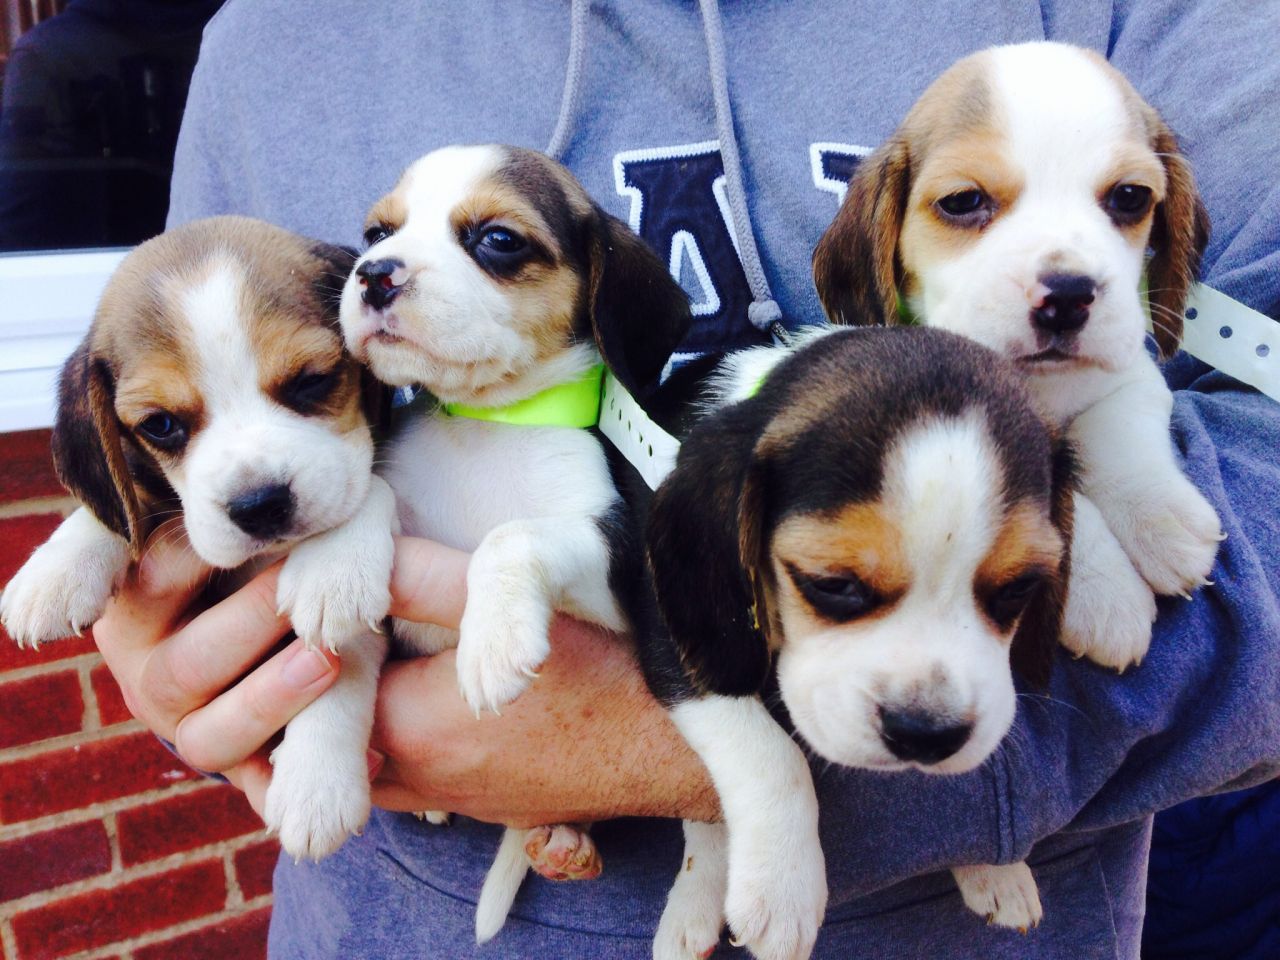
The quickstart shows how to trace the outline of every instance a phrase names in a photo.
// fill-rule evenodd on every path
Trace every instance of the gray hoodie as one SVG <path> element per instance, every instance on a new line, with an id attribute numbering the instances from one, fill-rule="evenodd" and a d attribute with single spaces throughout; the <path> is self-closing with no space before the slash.
<path id="1" fill-rule="evenodd" d="M 178 149 L 170 223 L 231 211 L 259 216 L 314 237 L 356 243 L 366 209 L 415 157 L 445 143 L 497 141 L 543 148 L 563 111 L 569 124 L 562 157 L 605 208 L 629 221 L 670 263 L 692 297 L 697 323 L 685 349 L 696 353 L 760 341 L 749 307 L 772 296 L 788 326 L 821 319 L 808 262 L 858 157 L 889 134 L 927 83 L 958 57 L 991 44 L 1047 38 L 1104 51 L 1182 136 L 1214 222 L 1205 275 L 1213 286 L 1275 317 L 1280 310 L 1280 74 L 1278 5 L 1229 0 L 1190 5 L 1174 0 L 880 4 L 808 0 L 728 0 L 722 10 L 729 94 L 746 202 L 763 276 L 748 279 L 741 225 L 735 238 L 704 34 L 697 4 L 670 0 L 591 3 L 573 96 L 562 97 L 571 49 L 567 2 L 233 0 L 207 29 Z M 1151 813 L 1194 795 L 1262 780 L 1280 770 L 1280 468 L 1280 407 L 1182 354 L 1165 369 L 1176 394 L 1173 428 L 1187 471 L 1220 511 L 1228 535 L 1212 579 L 1193 601 L 1163 601 L 1152 650 L 1141 669 L 1120 677 L 1060 656 L 1049 697 L 1022 697 L 1014 731 L 990 763 L 963 777 L 816 769 L 832 896 L 817 957 L 1137 957 Z M 365 835 L 319 865 L 279 865 L 270 949 L 274 958 L 644 957 L 681 854 L 675 822 L 623 820 L 597 826 L 607 872 L 590 883 L 527 882 L 500 937 L 482 949 L 472 944 L 473 903 L 497 843 L 497 829 L 466 820 L 445 830 L 377 811 Z M 988 927 L 964 909 L 945 866 L 1024 858 L 1036 872 L 1046 913 L 1044 924 L 1026 937 Z"/>

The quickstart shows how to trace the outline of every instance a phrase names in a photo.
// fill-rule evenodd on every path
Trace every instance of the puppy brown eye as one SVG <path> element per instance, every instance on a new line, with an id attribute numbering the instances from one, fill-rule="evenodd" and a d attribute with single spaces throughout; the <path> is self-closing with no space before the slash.
<path id="1" fill-rule="evenodd" d="M 989 594 L 986 600 L 986 611 L 993 621 L 1003 630 L 1008 630 L 1024 611 L 1037 590 L 1043 584 L 1043 577 L 1038 574 L 1027 574 L 998 588 Z"/>
<path id="2" fill-rule="evenodd" d="M 148 441 L 159 448 L 168 451 L 180 449 L 187 442 L 187 431 L 185 425 L 170 413 L 162 411 L 149 416 L 136 426 L 136 430 Z"/>
<path id="3" fill-rule="evenodd" d="M 303 372 L 286 383 L 281 392 L 281 399 L 285 404 L 302 413 L 308 413 L 327 399 L 339 382 L 339 370 L 335 369 L 327 372 Z"/>
<path id="4" fill-rule="evenodd" d="M 513 254 L 523 250 L 526 245 L 524 239 L 514 232 L 503 228 L 494 227 L 484 230 L 479 239 L 479 244 L 498 254 Z"/>
<path id="5" fill-rule="evenodd" d="M 1122 184 L 1117 185 L 1110 190 L 1105 199 L 1104 206 L 1113 219 L 1126 222 L 1133 222 L 1143 217 L 1151 205 L 1152 193 L 1150 188 L 1135 184 Z"/>
<path id="6" fill-rule="evenodd" d="M 377 224 L 368 228 L 362 236 L 367 247 L 371 247 L 391 236 L 394 231 L 381 224 Z"/>
<path id="7" fill-rule="evenodd" d="M 935 202 L 934 206 L 945 221 L 960 227 L 981 227 L 986 225 L 990 220 L 994 211 L 994 205 L 990 198 L 980 189 L 972 188 L 948 195 Z"/>
<path id="8" fill-rule="evenodd" d="M 882 604 L 883 598 L 870 587 L 851 573 L 834 576 L 812 577 L 793 570 L 791 574 L 798 589 L 819 614 L 831 620 L 845 622 L 856 618 L 872 611 Z"/>

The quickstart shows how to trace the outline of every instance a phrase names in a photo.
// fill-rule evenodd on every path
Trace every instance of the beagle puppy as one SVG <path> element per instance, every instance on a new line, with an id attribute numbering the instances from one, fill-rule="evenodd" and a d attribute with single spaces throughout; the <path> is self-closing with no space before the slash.
<path id="1" fill-rule="evenodd" d="M 87 336 L 63 367 L 52 450 L 59 477 L 81 504 L 15 575 L 0 599 L 0 618 L 16 642 L 32 646 L 80 631 L 97 620 L 129 569 L 154 542 L 175 540 L 185 548 L 194 580 L 218 570 L 234 572 L 211 582 L 229 592 L 270 563 L 285 556 L 277 602 L 305 643 L 341 652 L 344 667 L 336 684 L 291 721 L 276 751 L 264 819 L 293 857 L 322 858 L 364 825 L 370 810 L 366 749 L 372 725 L 377 676 L 387 645 L 378 628 L 389 608 L 395 513 L 391 489 L 372 473 L 373 445 L 361 372 L 344 348 L 336 323 L 338 296 L 354 255 L 245 217 L 220 217 L 191 223 L 145 242 L 128 255 L 107 284 Z"/>
<path id="2" fill-rule="evenodd" d="M 497 711 L 525 690 L 550 651 L 548 632 L 555 609 L 617 632 L 630 632 L 616 593 L 641 579 L 639 537 L 615 483 L 608 451 L 596 429 L 602 359 L 619 382 L 640 398 L 650 391 L 692 319 L 686 296 L 656 255 L 621 221 L 603 212 L 565 168 L 530 149 L 485 145 L 442 147 L 411 164 L 393 190 L 373 206 L 366 223 L 366 248 L 342 293 L 341 322 L 348 349 L 387 385 L 423 387 L 434 400 L 422 414 L 408 418 L 387 447 L 382 474 L 394 489 L 403 531 L 469 551 L 468 599 L 458 632 L 396 620 L 395 638 L 411 652 L 428 655 L 456 645 L 460 691 L 471 708 Z M 530 863 L 549 878 L 596 876 L 601 863 L 583 825 L 559 825 L 506 832 L 477 904 L 477 941 L 485 942 L 499 931 Z"/>
<path id="3" fill-rule="evenodd" d="M 833 763 L 882 771 L 965 772 L 987 760 L 1009 730 L 1016 709 L 1011 667 L 1036 686 L 1045 683 L 1061 617 L 1071 535 L 1070 450 L 1055 445 L 1012 365 L 965 337 L 930 329 L 824 329 L 787 348 L 760 348 L 727 359 L 715 408 L 690 431 L 673 471 L 654 494 L 645 541 L 661 626 L 644 636 L 640 656 L 650 687 L 707 766 L 720 796 L 724 825 L 685 824 L 694 859 L 672 893 L 667 911 L 680 911 L 681 883 L 703 870 L 702 888 L 718 888 L 734 938 L 764 960 L 808 957 L 824 915 L 827 893 L 817 802 L 804 748 L 771 716 L 761 697 L 775 668 L 778 693 L 805 748 Z M 1012 926 L 1031 926 L 1040 916 L 1035 885 L 1025 864 L 957 869 L 956 876 L 972 906 Z"/>
<path id="4" fill-rule="evenodd" d="M 1208 236 L 1208 218 L 1174 134 L 1120 73 L 1093 52 L 1054 42 L 991 48 L 957 62 L 925 91 L 896 132 L 858 167 L 840 211 L 814 251 L 814 277 L 826 312 L 837 323 L 894 323 L 905 313 L 926 324 L 968 335 L 1013 360 L 1023 372 L 1042 415 L 1066 431 L 1081 460 L 1081 493 L 1075 506 L 1076 555 L 1063 639 L 1074 652 L 1120 670 L 1141 660 L 1149 645 L 1156 595 L 1183 594 L 1207 582 L 1221 536 L 1217 513 L 1182 473 L 1168 432 L 1173 398 L 1143 345 L 1148 311 L 1161 356 L 1172 354 L 1181 339 L 1184 303 Z"/>

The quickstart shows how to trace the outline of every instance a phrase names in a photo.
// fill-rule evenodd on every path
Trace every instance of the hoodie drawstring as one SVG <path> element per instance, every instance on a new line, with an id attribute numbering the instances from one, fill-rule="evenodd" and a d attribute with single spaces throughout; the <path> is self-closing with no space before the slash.
<path id="1" fill-rule="evenodd" d="M 582 87 L 586 45 L 586 30 L 591 0 L 571 0 L 571 25 L 568 56 L 560 106 L 553 132 L 545 152 L 549 157 L 559 160 L 572 140 L 574 122 Z"/>

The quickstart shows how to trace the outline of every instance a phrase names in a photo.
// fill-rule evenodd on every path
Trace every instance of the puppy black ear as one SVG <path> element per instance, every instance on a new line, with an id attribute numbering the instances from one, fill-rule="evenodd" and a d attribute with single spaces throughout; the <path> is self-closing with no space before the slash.
<path id="1" fill-rule="evenodd" d="M 759 627 L 766 619 L 756 602 L 756 572 L 743 567 L 744 550 L 756 550 L 763 518 L 754 513 L 763 491 L 746 489 L 752 450 L 751 439 L 705 424 L 695 429 L 682 447 L 676 468 L 655 494 L 647 526 L 647 554 L 661 616 L 678 656 L 680 668 L 696 693 L 744 696 L 759 692 L 767 679 L 770 657 L 765 634 Z M 739 531 L 741 519 L 747 518 L 751 531 Z"/>
<path id="2" fill-rule="evenodd" d="M 655 253 L 624 222 L 594 206 L 590 252 L 588 306 L 593 335 L 604 361 L 622 384 L 633 394 L 640 395 L 656 383 L 667 361 L 686 335 L 692 320 L 688 297 Z"/>
<path id="3" fill-rule="evenodd" d="M 314 283 L 315 288 L 319 294 L 327 314 L 336 325 L 342 292 L 359 254 L 354 248 L 322 242 L 315 242 L 309 251 L 321 262 Z"/>
<path id="4" fill-rule="evenodd" d="M 1210 226 L 1207 210 L 1200 197 L 1189 162 L 1179 150 L 1175 134 L 1156 116 L 1152 147 L 1164 165 L 1167 183 L 1165 198 L 1156 208 L 1150 241 L 1153 255 L 1148 265 L 1148 295 L 1155 339 L 1162 358 L 1173 354 L 1181 341 L 1185 303 L 1191 286 L 1199 278 L 1201 257 L 1209 239 Z"/>
<path id="5" fill-rule="evenodd" d="M 1054 451 L 1050 519 L 1062 538 L 1063 547 L 1059 569 L 1038 588 L 1022 617 L 1011 643 L 1010 660 L 1013 670 L 1035 691 L 1047 690 L 1062 630 L 1071 566 L 1071 547 L 1073 534 L 1074 500 L 1077 489 L 1077 467 L 1074 452 L 1066 441 L 1059 440 Z"/>
<path id="6" fill-rule="evenodd" d="M 889 324 L 897 321 L 900 273 L 897 248 L 910 188 L 909 157 L 906 140 L 896 135 L 859 163 L 838 213 L 814 250 L 812 261 L 813 274 L 820 301 L 832 323 L 854 325 Z"/>
<path id="7" fill-rule="evenodd" d="M 114 408 L 114 379 L 104 360 L 93 355 L 87 337 L 64 364 L 59 381 L 58 406 L 52 438 L 52 453 L 56 472 L 63 485 L 107 527 L 127 540 L 134 559 L 139 557 L 143 536 L 138 498 L 127 467 Z"/>

